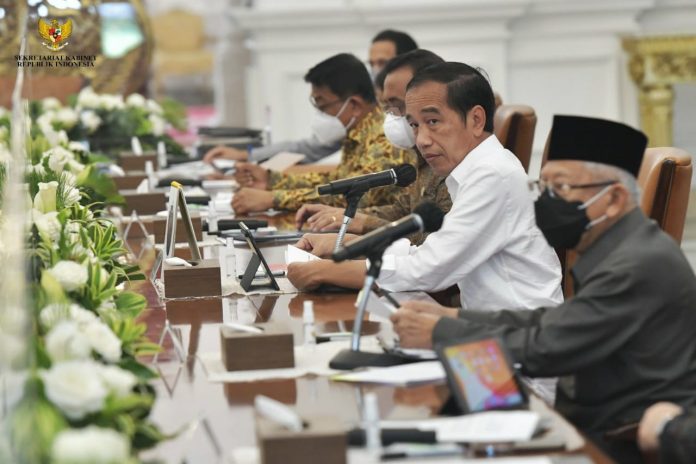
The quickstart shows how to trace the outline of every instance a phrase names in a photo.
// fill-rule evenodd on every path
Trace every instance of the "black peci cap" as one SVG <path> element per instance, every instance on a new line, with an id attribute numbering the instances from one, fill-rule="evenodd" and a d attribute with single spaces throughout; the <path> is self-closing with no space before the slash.
<path id="1" fill-rule="evenodd" d="M 572 160 L 587 161 L 606 164 L 621 168 L 637 177 L 647 144 L 647 138 L 644 133 L 622 123 L 595 118 L 577 116 L 555 115 L 550 136 L 548 155 L 548 161 L 559 160 Z"/>

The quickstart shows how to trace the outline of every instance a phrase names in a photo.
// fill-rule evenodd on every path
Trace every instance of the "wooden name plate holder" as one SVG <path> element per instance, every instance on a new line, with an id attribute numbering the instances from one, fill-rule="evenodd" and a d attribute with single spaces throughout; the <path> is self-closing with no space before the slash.
<path id="1" fill-rule="evenodd" d="M 220 296 L 222 293 L 220 268 L 218 259 L 204 259 L 200 260 L 190 260 L 192 267 L 184 266 L 173 266 L 164 262 L 162 266 L 164 286 L 164 293 L 166 298 L 175 298 L 209 296 Z"/>
<path id="2" fill-rule="evenodd" d="M 155 243 L 164 243 L 167 224 L 167 218 L 157 216 L 152 219 L 152 228 L 155 238 Z M 199 214 L 191 214 L 191 221 L 195 234 L 195 238 L 199 241 L 203 239 L 202 230 L 202 220 Z M 176 243 L 185 242 L 187 239 L 187 232 L 182 218 L 178 218 L 175 237 Z"/>
<path id="3" fill-rule="evenodd" d="M 223 325 L 220 329 L 221 345 L 221 358 L 227 371 L 234 371 L 268 369 L 290 368 L 295 367 L 293 333 L 272 323 L 260 323 L 253 326 L 263 330 L 263 333 L 252 333 L 239 331 Z"/>
<path id="4" fill-rule="evenodd" d="M 138 156 L 131 152 L 121 152 L 118 158 L 118 163 L 124 171 L 144 171 L 146 162 L 148 161 L 152 162 L 152 166 L 156 171 L 158 166 L 157 159 L 157 153 L 154 151 L 145 151 L 142 155 Z"/>
<path id="5" fill-rule="evenodd" d="M 138 193 L 134 190 L 125 190 L 119 192 L 124 199 L 126 204 L 123 213 L 126 215 L 130 215 L 133 211 L 137 211 L 139 215 L 144 215 L 155 214 L 160 211 L 166 209 L 166 195 L 162 192 L 158 192 Z"/>
<path id="6" fill-rule="evenodd" d="M 135 189 L 140 185 L 143 180 L 147 179 L 147 176 L 144 172 L 137 171 L 133 172 L 127 172 L 125 176 L 113 176 L 112 178 L 118 190 Z"/>
<path id="7" fill-rule="evenodd" d="M 298 432 L 290 430 L 263 417 L 257 416 L 256 421 L 257 440 L 262 464 L 304 464 L 312 462 L 320 462 L 324 464 L 345 464 L 347 460 L 347 437 L 346 430 L 335 417 L 315 417 L 305 421 L 304 429 Z"/>

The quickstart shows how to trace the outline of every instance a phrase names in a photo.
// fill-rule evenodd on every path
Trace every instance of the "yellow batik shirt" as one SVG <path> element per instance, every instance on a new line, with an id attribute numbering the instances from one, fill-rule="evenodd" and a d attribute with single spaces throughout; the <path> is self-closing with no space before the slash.
<path id="1" fill-rule="evenodd" d="M 316 192 L 316 186 L 336 180 L 382 171 L 403 163 L 413 163 L 416 157 L 411 151 L 398 149 L 390 144 L 383 132 L 384 113 L 377 107 L 370 112 L 354 127 L 350 129 L 342 145 L 342 160 L 335 171 L 324 173 L 313 172 L 297 174 L 285 174 L 277 172 L 270 172 L 269 184 L 273 193 L 274 208 L 296 210 L 306 203 L 320 203 L 340 207 L 347 206 L 343 195 L 331 195 L 319 196 Z M 391 186 L 371 189 L 363 196 L 360 205 L 364 207 L 393 204 L 401 187 Z"/>
<path id="2" fill-rule="evenodd" d="M 412 213 L 419 204 L 427 201 L 435 204 L 446 213 L 451 209 L 452 201 L 446 186 L 444 177 L 437 176 L 421 156 L 415 155 L 418 159 L 418 173 L 416 181 L 408 187 L 401 190 L 392 204 L 361 209 L 360 212 L 369 215 L 364 224 L 364 232 L 366 233 Z M 424 233 L 412 234 L 409 238 L 414 245 L 421 245 L 428 234 Z"/>

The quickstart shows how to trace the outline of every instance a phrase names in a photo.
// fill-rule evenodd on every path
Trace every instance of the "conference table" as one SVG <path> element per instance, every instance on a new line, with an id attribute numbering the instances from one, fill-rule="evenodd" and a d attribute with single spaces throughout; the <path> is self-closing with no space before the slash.
<path id="1" fill-rule="evenodd" d="M 223 318 L 250 312 L 255 313 L 256 322 L 272 321 L 292 330 L 296 341 L 302 339 L 302 310 L 304 301 L 313 300 L 317 332 L 335 332 L 339 324 L 350 329 L 355 310 L 356 293 L 316 294 L 310 293 L 249 295 L 161 300 L 149 280 L 130 283 L 130 289 L 147 297 L 148 307 L 140 319 L 148 325 L 147 335 L 156 343 L 162 338 L 162 350 L 155 358 L 147 360 L 160 377 L 152 381 L 158 395 L 150 416 L 166 433 L 177 433 L 176 438 L 162 442 L 157 447 L 142 454 L 143 459 L 193 463 L 256 462 L 255 415 L 253 405 L 255 395 L 265 395 L 292 407 L 305 419 L 330 416 L 342 422 L 348 429 L 359 425 L 361 397 L 368 392 L 377 393 L 381 419 L 422 419 L 435 416 L 450 395 L 446 385 L 439 383 L 408 387 L 343 383 L 332 381 L 326 377 L 310 375 L 297 378 L 228 383 L 209 382 L 204 357 L 220 352 L 220 328 Z M 557 433 L 574 435 L 577 444 L 572 452 L 550 452 L 557 456 L 585 455 L 592 463 L 613 463 L 590 442 L 582 439 L 580 434 L 558 414 L 552 425 Z M 139 258 L 139 264 L 148 276 L 156 254 L 141 237 L 129 241 L 129 246 Z M 268 219 L 281 230 L 292 228 L 292 216 L 285 215 Z M 363 333 L 375 333 L 380 330 L 379 323 L 366 320 Z M 515 455 L 535 454 L 528 451 L 514 451 Z M 361 462 L 353 458 L 349 456 L 349 462 Z M 535 405 L 544 405 L 536 398 Z M 322 462 L 320 455 L 315 462 Z"/>

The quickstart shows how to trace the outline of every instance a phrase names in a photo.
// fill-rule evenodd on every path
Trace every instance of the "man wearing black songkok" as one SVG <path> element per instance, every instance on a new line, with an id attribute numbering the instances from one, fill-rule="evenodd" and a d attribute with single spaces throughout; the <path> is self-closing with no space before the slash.
<path id="1" fill-rule="evenodd" d="M 544 307 L 529 311 L 489 311 L 461 310 L 414 302 L 405 304 L 392 318 L 403 347 L 426 347 L 484 334 L 500 337 L 508 347 L 515 362 L 520 363 L 524 374 L 534 377 L 559 376 L 555 407 L 619 462 L 634 463 L 642 460 L 635 441 L 610 439 L 606 433 L 623 426 L 637 424 L 646 408 L 657 401 L 669 401 L 687 408 L 696 401 L 696 277 L 676 242 L 640 212 L 636 178 L 647 142 L 643 133 L 619 123 L 584 117 L 556 116 L 551 133 L 548 160 L 536 185 L 540 194 L 535 204 L 537 224 L 553 247 L 576 249 L 579 257 L 572 270 L 576 295 L 557 307 Z"/>

